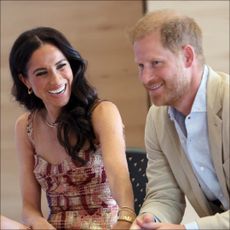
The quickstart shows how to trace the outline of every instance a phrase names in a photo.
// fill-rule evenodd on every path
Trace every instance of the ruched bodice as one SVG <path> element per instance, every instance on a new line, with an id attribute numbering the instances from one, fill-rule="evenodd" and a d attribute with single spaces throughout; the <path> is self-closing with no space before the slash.
<path id="1" fill-rule="evenodd" d="M 50 207 L 50 212 L 48 220 L 52 225 L 58 229 L 110 229 L 112 224 L 116 223 L 118 207 L 115 201 L 112 197 L 105 171 L 100 147 L 98 147 L 95 152 L 81 151 L 80 154 L 84 159 L 88 159 L 88 162 L 83 166 L 77 166 L 71 158 L 72 157 L 67 157 L 64 161 L 59 164 L 52 164 L 48 162 L 40 156 L 36 154 L 36 148 L 34 158 L 35 156 L 34 174 L 41 187 L 46 193 L 49 209 Z"/>

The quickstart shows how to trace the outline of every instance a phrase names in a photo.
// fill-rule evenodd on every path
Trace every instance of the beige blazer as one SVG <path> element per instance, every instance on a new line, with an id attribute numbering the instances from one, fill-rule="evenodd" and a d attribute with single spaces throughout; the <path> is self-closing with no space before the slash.
<path id="1" fill-rule="evenodd" d="M 220 214 L 212 210 L 210 205 L 199 185 L 191 166 L 182 148 L 175 128 L 173 123 L 169 118 L 167 111 L 169 107 L 163 106 L 157 107 L 153 105 L 150 109 L 147 116 L 145 132 L 145 142 L 148 161 L 147 174 L 148 178 L 147 193 L 145 201 L 141 209 L 140 213 L 149 212 L 157 216 L 163 222 L 180 223 L 184 214 L 185 204 L 184 194 L 188 199 L 200 217 L 196 220 L 200 229 L 229 229 L 229 221 L 230 211 L 228 210 Z M 230 181 L 229 158 L 229 75 L 214 72 L 210 67 L 209 72 L 207 91 L 208 130 L 211 155 L 219 182 L 225 196 L 229 202 Z"/>

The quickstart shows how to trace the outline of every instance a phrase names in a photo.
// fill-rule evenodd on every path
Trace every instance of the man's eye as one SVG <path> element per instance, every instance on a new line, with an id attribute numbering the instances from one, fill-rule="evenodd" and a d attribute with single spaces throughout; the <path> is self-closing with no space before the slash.
<path id="1" fill-rule="evenodd" d="M 158 61 L 153 61 L 152 64 L 154 66 L 158 65 L 162 62 Z"/>
<path id="2" fill-rule="evenodd" d="M 144 67 L 144 65 L 142 64 L 138 64 L 138 67 L 141 71 Z"/>

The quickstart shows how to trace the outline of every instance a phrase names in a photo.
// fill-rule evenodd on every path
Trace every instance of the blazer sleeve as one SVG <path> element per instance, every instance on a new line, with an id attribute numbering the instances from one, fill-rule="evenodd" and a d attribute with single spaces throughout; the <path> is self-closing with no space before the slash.
<path id="1" fill-rule="evenodd" d="M 142 207 L 139 213 L 147 212 L 152 214 L 158 217 L 161 222 L 176 223 L 180 223 L 182 219 L 184 213 L 185 207 L 185 198 L 176 181 L 171 170 L 167 160 L 165 156 L 160 147 L 160 145 L 157 139 L 157 132 L 155 128 L 154 122 L 155 116 L 153 117 L 154 109 L 158 109 L 152 106 L 149 111 L 147 117 L 145 131 L 145 143 L 147 156 L 148 160 L 148 164 L 146 172 L 147 174 L 148 180 L 146 192 L 146 197 Z"/>
<path id="2" fill-rule="evenodd" d="M 218 213 L 212 216 L 208 216 L 206 217 L 200 218 L 197 220 L 196 220 L 198 225 L 200 229 L 229 229 L 230 227 L 230 211 L 228 210 L 220 214 Z"/>

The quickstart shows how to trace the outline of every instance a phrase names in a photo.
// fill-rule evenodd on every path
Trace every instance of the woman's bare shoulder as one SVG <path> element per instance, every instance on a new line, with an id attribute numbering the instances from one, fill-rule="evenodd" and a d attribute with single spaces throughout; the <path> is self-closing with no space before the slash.
<path id="1" fill-rule="evenodd" d="M 26 126 L 26 125 L 28 121 L 28 119 L 31 113 L 30 112 L 26 112 L 22 114 L 16 119 L 15 126 L 15 128 L 20 128 L 18 127 Z"/>
<path id="2" fill-rule="evenodd" d="M 105 101 L 102 101 L 99 103 L 98 104 L 94 109 L 92 113 L 92 114 L 97 113 L 101 114 L 102 112 L 117 111 L 118 111 L 118 108 L 117 107 L 113 102 L 104 100 Z"/>

